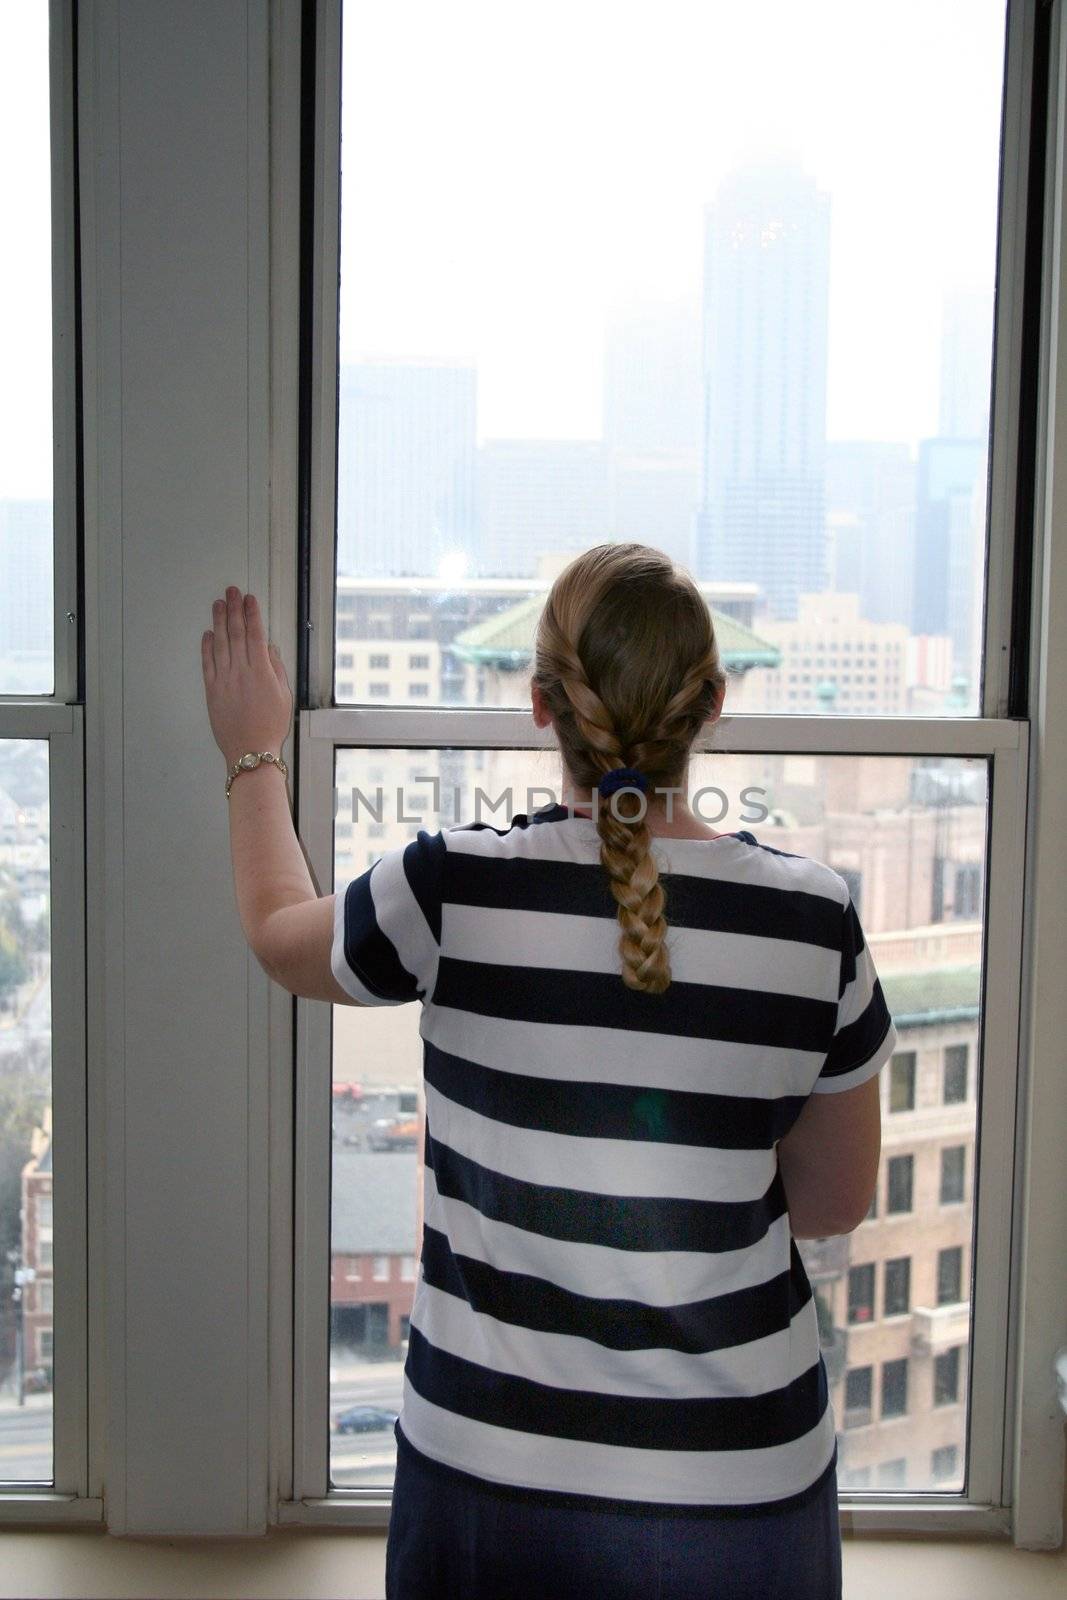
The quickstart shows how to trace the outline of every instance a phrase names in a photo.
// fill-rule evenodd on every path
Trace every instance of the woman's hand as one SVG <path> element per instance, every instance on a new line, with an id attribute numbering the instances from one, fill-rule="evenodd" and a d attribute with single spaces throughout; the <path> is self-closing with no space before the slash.
<path id="1" fill-rule="evenodd" d="M 202 634 L 202 666 L 210 724 L 216 741 L 230 767 L 245 752 L 270 751 L 279 756 L 292 722 L 293 696 L 277 646 L 268 644 L 258 604 L 251 594 L 243 596 L 235 586 L 228 587 L 225 601 L 213 601 L 213 629 Z"/>

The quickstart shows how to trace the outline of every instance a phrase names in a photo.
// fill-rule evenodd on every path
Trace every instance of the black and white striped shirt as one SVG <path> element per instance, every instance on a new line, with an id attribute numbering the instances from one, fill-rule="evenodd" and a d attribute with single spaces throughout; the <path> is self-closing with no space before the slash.
<path id="1" fill-rule="evenodd" d="M 424 1226 L 399 1426 L 404 1439 L 436 1463 L 544 1501 L 576 1496 L 630 1511 L 752 1514 L 797 1507 L 816 1495 L 837 1462 L 836 1433 L 811 1286 L 792 1234 L 775 1149 L 811 1094 L 846 1090 L 871 1078 L 891 1055 L 897 1038 L 846 881 L 827 865 L 761 844 L 748 830 L 711 839 L 653 839 L 665 891 L 672 983 L 661 996 L 630 991 L 620 977 L 619 927 L 593 821 L 553 804 L 502 829 L 479 823 L 426 833 L 387 854 L 337 894 L 332 969 L 344 990 L 366 1005 L 421 1001 L 426 1115 Z"/>

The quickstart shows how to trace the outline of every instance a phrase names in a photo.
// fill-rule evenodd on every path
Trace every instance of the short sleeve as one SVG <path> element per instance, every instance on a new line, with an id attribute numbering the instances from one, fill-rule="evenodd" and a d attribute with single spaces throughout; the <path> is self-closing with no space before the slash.
<path id="1" fill-rule="evenodd" d="M 445 848 L 443 836 L 422 830 L 408 843 L 387 852 L 364 873 L 336 892 L 331 960 L 332 973 L 342 988 L 363 1005 L 400 1004 L 429 997 L 435 985 L 440 947 L 442 866 Z"/>
<path id="2" fill-rule="evenodd" d="M 843 912 L 839 988 L 835 1031 L 825 1062 L 813 1087 L 815 1093 L 839 1092 L 859 1086 L 874 1076 L 893 1053 L 898 1038 L 853 901 L 850 894 Z"/>

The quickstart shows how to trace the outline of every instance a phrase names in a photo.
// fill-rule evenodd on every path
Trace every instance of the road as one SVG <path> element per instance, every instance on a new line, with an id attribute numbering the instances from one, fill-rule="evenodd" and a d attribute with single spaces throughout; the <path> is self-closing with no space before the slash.
<path id="1" fill-rule="evenodd" d="M 10 1391 L 0 1392 L 0 1481 L 53 1482 L 53 1406 L 51 1393 L 27 1395 L 21 1408 Z M 365 1434 L 338 1435 L 331 1428 L 329 1440 L 329 1470 L 331 1487 L 391 1487 L 395 1465 L 396 1447 L 392 1428 Z M 336 1413 L 358 1403 L 399 1411 L 402 1391 L 402 1362 L 398 1361 L 350 1363 L 332 1368 L 329 1396 L 329 1414 L 331 1421 Z"/>

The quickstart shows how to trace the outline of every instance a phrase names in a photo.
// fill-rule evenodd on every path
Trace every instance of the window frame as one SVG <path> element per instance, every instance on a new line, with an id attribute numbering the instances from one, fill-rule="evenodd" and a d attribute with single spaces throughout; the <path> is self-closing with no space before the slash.
<path id="1" fill-rule="evenodd" d="M 863 717 L 780 714 L 726 715 L 696 750 L 985 757 L 989 763 L 982 1014 L 978 1047 L 983 1068 L 977 1117 L 976 1220 L 972 1256 L 977 1283 L 1011 1283 L 1015 1313 L 1021 1243 L 1012 1241 L 1021 1201 L 1015 1138 L 1023 1061 L 1019 1047 L 1026 832 L 1030 730 L 1018 692 L 1018 651 L 1029 643 L 1017 620 L 1028 567 L 1016 548 L 1016 527 L 1028 561 L 1031 528 L 1017 516 L 1027 459 L 1022 429 L 1023 362 L 1034 307 L 1024 301 L 1037 0 L 1007 0 L 988 517 L 989 534 L 980 715 L 965 718 Z M 341 0 L 306 0 L 305 17 L 314 51 L 313 151 L 305 150 L 305 241 L 313 245 L 313 261 L 305 260 L 304 324 L 308 335 L 302 395 L 308 418 L 302 469 L 305 537 L 299 553 L 296 602 L 300 645 L 298 813 L 301 837 L 322 893 L 333 889 L 332 807 L 335 751 L 342 747 L 551 749 L 551 739 L 523 709 L 338 705 L 333 704 L 340 129 Z M 386 1528 L 392 1498 L 388 1489 L 330 1489 L 328 1432 L 329 1164 L 331 1013 L 326 1005 L 299 1000 L 296 1006 L 294 1377 L 292 1492 L 278 1507 L 280 1521 Z M 841 1492 L 842 1525 L 853 1533 L 1011 1534 L 1015 1391 L 1008 1359 L 1016 1355 L 1000 1294 L 973 1297 L 969 1427 L 963 1492 Z M 1047 244 L 1053 195 L 1047 190 L 1041 210 Z M 1036 108 L 1037 148 L 1045 129 L 1044 106 Z"/>
<path id="2" fill-rule="evenodd" d="M 102 1474 L 90 1465 L 88 1400 L 90 1307 L 88 1270 L 86 1016 L 84 707 L 81 703 L 80 452 L 78 217 L 75 72 L 76 20 L 74 0 L 48 0 L 52 265 L 54 692 L 38 696 L 0 695 L 0 739 L 47 741 L 49 776 L 49 894 L 52 907 L 57 885 L 63 888 L 63 916 L 50 916 L 52 1183 L 53 1481 L 0 1478 L 0 1529 L 27 1521 L 44 1526 L 103 1523 Z"/>

